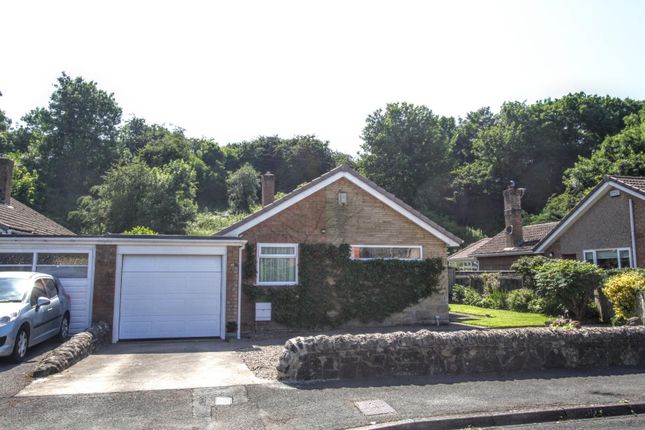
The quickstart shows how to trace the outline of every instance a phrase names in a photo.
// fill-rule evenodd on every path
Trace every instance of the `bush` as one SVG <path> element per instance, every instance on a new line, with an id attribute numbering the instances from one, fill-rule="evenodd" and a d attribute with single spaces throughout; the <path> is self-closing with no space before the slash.
<path id="1" fill-rule="evenodd" d="M 605 283 L 602 291 L 612 304 L 618 321 L 627 319 L 631 317 L 635 316 L 635 311 L 637 300 L 637 294 L 641 291 L 645 291 L 645 274 L 637 271 L 628 271 L 610 277 Z"/>
<path id="2" fill-rule="evenodd" d="M 490 272 L 488 273 L 482 273 L 481 278 L 483 283 L 483 287 L 484 293 L 489 294 L 500 290 L 500 280 L 499 273 L 495 272 Z"/>
<path id="3" fill-rule="evenodd" d="M 546 263 L 554 261 L 553 260 L 543 256 L 526 256 L 518 259 L 512 264 L 511 269 L 521 275 L 524 287 L 534 289 L 536 285 L 535 281 L 535 277 L 539 268 Z"/>
<path id="4" fill-rule="evenodd" d="M 157 235 L 157 232 L 147 227 L 143 226 L 137 226 L 123 232 L 123 234 L 130 235 Z"/>
<path id="5" fill-rule="evenodd" d="M 481 306 L 482 296 L 475 289 L 467 286 L 464 290 L 463 304 L 474 306 Z"/>
<path id="6" fill-rule="evenodd" d="M 529 311 L 529 305 L 532 301 L 536 299 L 537 297 L 533 291 L 527 288 L 522 288 L 520 289 L 514 290 L 508 293 L 507 300 L 508 308 L 511 310 L 521 312 L 525 312 Z"/>
<path id="7" fill-rule="evenodd" d="M 598 267 L 590 263 L 572 260 L 551 260 L 537 267 L 535 277 L 536 293 L 549 301 L 553 301 L 566 308 L 571 313 L 572 317 L 579 320 L 584 316 L 588 304 L 593 298 L 594 289 L 599 286 L 604 278 L 604 271 Z"/>
<path id="8" fill-rule="evenodd" d="M 494 309 L 507 309 L 506 300 L 506 293 L 498 290 L 493 292 L 489 294 L 485 294 L 482 298 L 480 302 L 480 306 L 482 307 Z"/>
<path id="9" fill-rule="evenodd" d="M 451 302 L 454 303 L 463 303 L 465 291 L 465 287 L 459 284 L 455 284 L 452 288 L 452 293 Z"/>

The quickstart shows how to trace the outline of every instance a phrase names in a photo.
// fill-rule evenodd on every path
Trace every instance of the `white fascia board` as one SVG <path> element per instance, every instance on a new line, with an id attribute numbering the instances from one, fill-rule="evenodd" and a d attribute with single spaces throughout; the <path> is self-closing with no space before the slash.
<path id="1" fill-rule="evenodd" d="M 389 198 L 354 176 L 346 172 L 341 171 L 335 174 L 297 195 L 280 204 L 263 214 L 241 225 L 227 234 L 227 236 L 238 236 L 242 233 L 301 201 L 320 190 L 342 178 L 346 179 L 365 191 L 419 226 L 444 242 L 449 246 L 460 246 L 460 244 L 450 238 L 413 214 Z"/>
<path id="2" fill-rule="evenodd" d="M 609 188 L 615 188 L 638 198 L 643 199 L 643 195 L 612 180 L 609 180 L 588 197 L 586 202 L 578 208 L 576 210 L 565 222 L 561 224 L 550 234 L 548 239 L 535 250 L 536 253 L 541 253 L 556 240 L 574 223 L 592 206 L 609 191 Z"/>
<path id="3" fill-rule="evenodd" d="M 162 246 L 174 246 L 187 245 L 204 247 L 223 246 L 238 246 L 246 244 L 246 240 L 240 238 L 238 239 L 232 237 L 225 240 L 182 239 L 161 239 L 127 238 L 95 237 L 72 236 L 66 237 L 51 237 L 5 236 L 0 236 L 0 246 L 11 244 L 36 244 L 59 245 L 81 244 L 94 245 L 104 244 L 115 245 L 143 245 L 150 246 L 155 245 Z"/>

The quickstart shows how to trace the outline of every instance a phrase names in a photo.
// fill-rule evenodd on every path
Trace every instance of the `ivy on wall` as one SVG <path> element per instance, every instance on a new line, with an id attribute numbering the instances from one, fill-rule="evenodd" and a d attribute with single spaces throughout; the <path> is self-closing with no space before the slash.
<path id="1" fill-rule="evenodd" d="M 299 249 L 299 284 L 295 286 L 256 286 L 252 284 L 244 284 L 244 291 L 254 301 L 272 302 L 272 320 L 291 327 L 311 328 L 336 326 L 355 319 L 364 322 L 380 322 L 393 313 L 399 312 L 438 291 L 439 281 L 443 266 L 440 258 L 417 261 L 383 260 L 358 261 L 350 259 L 349 245 L 336 246 L 327 244 L 300 244 Z M 255 279 L 255 245 L 248 244 L 247 249 L 247 259 L 244 269 L 248 280 Z"/>

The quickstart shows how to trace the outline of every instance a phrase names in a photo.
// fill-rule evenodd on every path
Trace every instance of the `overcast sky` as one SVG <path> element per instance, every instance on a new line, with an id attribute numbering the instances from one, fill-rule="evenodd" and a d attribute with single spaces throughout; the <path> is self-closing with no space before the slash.
<path id="1" fill-rule="evenodd" d="M 332 148 L 354 154 L 361 144 L 360 135 L 367 115 L 389 102 L 406 101 L 426 105 L 436 113 L 458 117 L 485 105 L 497 110 L 504 100 L 533 101 L 577 91 L 645 99 L 645 0 L 576 1 L 317 1 L 100 1 L 19 1 L 4 1 L 0 11 L 0 92 L 0 107 L 15 121 L 35 106 L 44 106 L 61 71 L 93 81 L 114 95 L 124 111 L 124 120 L 134 114 L 151 122 L 184 127 L 190 136 L 213 138 L 222 144 L 267 135 L 313 134 L 330 141 Z"/>

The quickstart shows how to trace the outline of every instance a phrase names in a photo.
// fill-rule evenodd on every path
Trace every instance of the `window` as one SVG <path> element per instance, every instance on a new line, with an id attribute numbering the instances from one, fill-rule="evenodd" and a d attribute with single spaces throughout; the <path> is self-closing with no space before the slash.
<path id="1" fill-rule="evenodd" d="M 33 261 L 33 253 L 0 253 L 0 271 L 32 271 Z"/>
<path id="2" fill-rule="evenodd" d="M 43 279 L 43 280 L 45 284 L 47 295 L 48 298 L 52 299 L 56 297 L 57 297 L 58 293 L 57 287 L 52 279 Z"/>
<path id="3" fill-rule="evenodd" d="M 36 271 L 49 274 L 61 278 L 86 278 L 88 271 L 88 253 L 38 253 L 37 260 Z"/>
<path id="4" fill-rule="evenodd" d="M 590 250 L 585 250 L 583 254 L 585 261 L 595 264 L 604 269 L 626 268 L 632 266 L 631 261 L 631 250 L 628 248 L 620 248 L 616 249 Z"/>
<path id="5" fill-rule="evenodd" d="M 373 245 L 352 245 L 350 249 L 352 259 L 357 260 L 384 259 L 415 260 L 420 260 L 422 257 L 422 250 L 421 246 L 405 246 Z"/>
<path id="6" fill-rule="evenodd" d="M 42 279 L 38 279 L 37 281 L 36 279 L 35 285 L 32 290 L 30 300 L 30 304 L 34 307 L 37 303 L 38 298 L 43 297 L 47 298 L 46 288 L 45 287 Z"/>
<path id="7" fill-rule="evenodd" d="M 293 285 L 297 283 L 297 267 L 298 251 L 297 244 L 258 244 L 257 247 L 257 285 Z"/>

